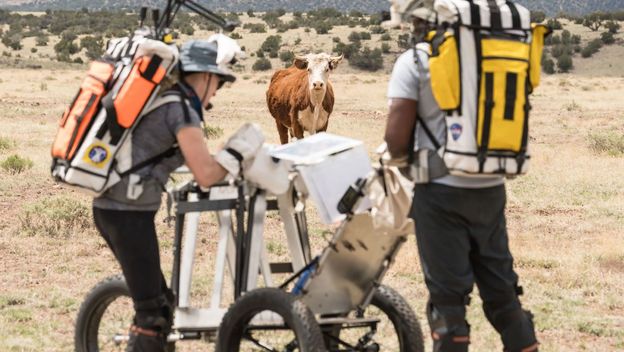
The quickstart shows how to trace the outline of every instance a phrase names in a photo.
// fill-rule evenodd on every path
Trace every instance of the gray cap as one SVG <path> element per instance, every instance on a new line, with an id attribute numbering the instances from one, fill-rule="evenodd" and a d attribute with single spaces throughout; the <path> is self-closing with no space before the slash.
<path id="1" fill-rule="evenodd" d="M 183 44 L 180 51 L 180 60 L 181 70 L 186 73 L 201 72 L 208 72 L 216 74 L 220 76 L 222 80 L 229 82 L 233 82 L 237 79 L 230 71 L 225 68 L 218 66 L 217 62 L 218 46 L 216 42 L 204 40 L 192 40 Z"/>

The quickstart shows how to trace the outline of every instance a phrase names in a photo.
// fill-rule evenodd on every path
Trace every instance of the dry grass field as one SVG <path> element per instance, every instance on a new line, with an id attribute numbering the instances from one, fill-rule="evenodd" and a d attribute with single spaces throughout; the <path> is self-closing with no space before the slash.
<path id="1" fill-rule="evenodd" d="M 530 175 L 507 182 L 510 243 L 516 259 L 515 265 L 526 293 L 522 298 L 524 305 L 533 311 L 543 351 L 624 351 L 624 98 L 624 46 L 620 43 L 604 49 L 592 59 L 575 60 L 576 69 L 573 74 L 546 76 L 541 87 L 534 94 L 531 126 L 533 162 Z M 119 271 L 117 264 L 91 225 L 89 197 L 56 185 L 49 177 L 49 149 L 61 112 L 74 94 L 83 75 L 84 67 L 46 63 L 43 68 L 35 70 L 7 65 L 0 67 L 0 164 L 14 154 L 32 159 L 32 167 L 18 173 L 7 167 L 0 170 L 0 351 L 70 351 L 73 347 L 73 322 L 81 301 L 90 288 L 103 278 Z M 387 108 L 386 98 L 387 72 L 365 73 L 342 64 L 331 78 L 336 94 L 336 105 L 329 124 L 329 132 L 363 140 L 371 153 L 382 140 Z M 247 69 L 239 74 L 239 81 L 221 91 L 214 101 L 215 109 L 206 115 L 208 124 L 225 137 L 247 120 L 260 123 L 269 142 L 277 143 L 278 137 L 264 101 L 264 95 L 271 73 L 254 73 Z M 424 331 L 428 336 L 424 308 L 427 297 L 414 241 L 411 237 L 385 281 L 408 298 L 421 319 Z M 202 221 L 194 295 L 199 303 L 206 300 L 211 282 L 210 273 L 217 240 L 215 222 L 207 214 Z M 502 347 L 495 332 L 485 320 L 476 292 L 469 310 L 473 351 L 501 351 Z M 300 30 L 282 35 L 287 43 L 301 37 L 301 49 L 329 49 L 334 34 L 345 38 L 352 29 L 336 28 L 330 35 L 318 36 Z M 278 217 L 269 215 L 266 232 L 270 255 L 284 258 L 286 251 Z M 173 229 L 159 220 L 163 265 L 167 272 L 171 266 Z M 311 234 L 315 252 L 323 247 L 323 227 L 312 209 L 310 213 Z M 244 35 L 242 44 L 255 51 L 262 35 Z M 193 345 L 192 350 L 211 350 L 213 345 Z M 208 140 L 215 147 L 223 136 Z M 27 44 L 22 58 L 27 58 L 29 53 Z M 581 27 L 574 29 L 589 36 Z"/>

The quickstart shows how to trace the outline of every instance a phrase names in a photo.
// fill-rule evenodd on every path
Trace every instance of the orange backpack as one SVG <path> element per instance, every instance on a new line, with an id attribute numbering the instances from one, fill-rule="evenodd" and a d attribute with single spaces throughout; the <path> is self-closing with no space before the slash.
<path id="1" fill-rule="evenodd" d="M 110 41 L 103 59 L 92 62 L 76 96 L 61 118 L 58 131 L 52 147 L 52 176 L 58 181 L 84 189 L 94 194 L 99 195 L 118 182 L 120 178 L 132 168 L 131 151 L 128 146 L 132 132 L 154 100 L 160 88 L 160 84 L 176 65 L 179 57 L 177 47 L 136 35 L 137 36 L 115 39 Z"/>

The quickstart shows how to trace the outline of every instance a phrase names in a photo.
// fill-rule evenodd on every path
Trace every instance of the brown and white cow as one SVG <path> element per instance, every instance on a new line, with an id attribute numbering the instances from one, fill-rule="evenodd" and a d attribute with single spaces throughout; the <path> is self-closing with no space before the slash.
<path id="1" fill-rule="evenodd" d="M 304 130 L 312 134 L 327 129 L 329 117 L 333 109 L 334 101 L 334 92 L 328 78 L 330 72 L 336 68 L 344 56 L 332 57 L 324 52 L 320 54 L 309 54 L 305 56 L 296 56 L 293 63 L 289 68 L 280 70 L 274 73 L 266 94 L 268 109 L 275 120 L 282 145 L 288 143 L 289 135 L 298 139 L 303 138 Z"/>

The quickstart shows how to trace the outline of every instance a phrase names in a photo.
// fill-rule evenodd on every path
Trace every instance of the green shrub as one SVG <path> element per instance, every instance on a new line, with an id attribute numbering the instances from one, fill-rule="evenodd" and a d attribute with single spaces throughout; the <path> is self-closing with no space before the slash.
<path id="1" fill-rule="evenodd" d="M 242 39 L 242 35 L 236 32 L 234 32 L 230 34 L 230 36 L 232 39 L 236 39 L 237 40 Z"/>
<path id="2" fill-rule="evenodd" d="M 357 42 L 361 40 L 361 34 L 358 32 L 352 31 L 348 37 L 348 40 L 351 42 Z"/>
<path id="3" fill-rule="evenodd" d="M 266 58 L 258 58 L 251 68 L 255 71 L 263 71 L 270 70 L 272 67 L 270 60 Z"/>
<path id="4" fill-rule="evenodd" d="M 597 153 L 603 153 L 614 156 L 619 156 L 624 155 L 624 134 L 616 132 L 611 131 L 607 132 L 598 132 L 589 134 L 588 139 L 590 149 Z"/>
<path id="5" fill-rule="evenodd" d="M 215 139 L 220 137 L 223 136 L 224 132 L 222 128 L 221 127 L 208 125 L 206 124 L 203 129 L 204 136 L 208 139 Z"/>
<path id="6" fill-rule="evenodd" d="M 602 40 L 600 39 L 595 39 L 589 42 L 588 42 L 581 52 L 582 57 L 586 58 L 591 57 L 591 56 L 599 51 L 603 44 Z"/>
<path id="7" fill-rule="evenodd" d="M 6 47 L 10 48 L 15 51 L 20 50 L 24 47 L 23 46 L 21 42 L 23 38 L 22 34 L 9 31 L 4 34 L 2 38 L 2 42 Z"/>
<path id="8" fill-rule="evenodd" d="M 573 44 L 577 45 L 581 43 L 581 36 L 579 35 L 572 35 L 571 42 Z"/>
<path id="9" fill-rule="evenodd" d="M 561 34 L 561 40 L 562 44 L 567 45 L 571 44 L 572 40 L 572 36 L 570 32 L 567 30 L 563 30 Z"/>
<path id="10" fill-rule="evenodd" d="M 334 43 L 340 43 L 341 41 L 340 37 L 333 37 L 332 40 Z"/>
<path id="11" fill-rule="evenodd" d="M 350 59 L 354 54 L 358 52 L 361 47 L 360 41 L 348 44 L 346 44 L 341 42 L 336 44 L 333 49 L 333 52 L 344 54 L 345 59 Z"/>
<path id="12" fill-rule="evenodd" d="M 601 41 L 606 45 L 610 45 L 614 43 L 615 43 L 615 39 L 613 33 L 606 31 L 608 32 L 603 32 L 601 35 Z"/>
<path id="13" fill-rule="evenodd" d="M 258 49 L 256 52 L 257 57 L 259 58 L 263 58 L 265 57 L 264 52 L 262 49 Z"/>
<path id="14" fill-rule="evenodd" d="M 605 27 L 610 33 L 615 34 L 620 30 L 621 26 L 617 21 L 613 20 L 611 20 L 604 24 Z"/>
<path id="15" fill-rule="evenodd" d="M 363 32 L 360 32 L 360 39 L 363 40 L 370 40 L 371 38 L 371 33 L 365 31 L 361 31 Z"/>
<path id="16" fill-rule="evenodd" d="M 77 199 L 66 196 L 58 196 L 50 198 L 44 199 L 36 203 L 25 206 L 18 216 L 21 225 L 21 229 L 28 235 L 44 235 L 52 237 L 67 237 L 78 232 L 82 232 L 91 227 L 91 212 L 88 206 Z"/>
<path id="17" fill-rule="evenodd" d="M 592 49 L 588 46 L 582 48 L 581 52 L 581 56 L 584 58 L 588 58 L 592 56 L 594 53 Z"/>
<path id="18" fill-rule="evenodd" d="M 277 58 L 278 56 L 278 52 L 277 50 L 273 50 L 269 52 L 269 57 L 272 58 Z"/>
<path id="19" fill-rule="evenodd" d="M 330 33 L 329 32 L 333 27 L 330 23 L 326 22 L 318 22 L 312 27 L 315 29 L 316 33 L 320 35 L 326 34 Z"/>
<path id="20" fill-rule="evenodd" d="M 80 48 L 86 50 L 86 55 L 89 59 L 93 60 L 98 58 L 102 56 L 104 52 L 104 42 L 102 37 L 98 36 L 94 37 L 92 36 L 88 36 L 81 39 L 80 44 Z"/>
<path id="21" fill-rule="evenodd" d="M 275 51 L 279 50 L 282 41 L 282 37 L 278 35 L 269 35 L 261 45 L 260 49 L 263 51 L 268 52 Z"/>
<path id="22" fill-rule="evenodd" d="M 48 44 L 48 36 L 44 35 L 41 35 L 36 38 L 36 46 L 47 46 Z"/>
<path id="23" fill-rule="evenodd" d="M 266 33 L 266 26 L 265 24 L 257 23 L 246 23 L 243 25 L 243 29 L 247 29 L 251 32 L 249 33 Z"/>
<path id="24" fill-rule="evenodd" d="M 10 156 L 1 163 L 0 162 L 0 167 L 5 171 L 11 174 L 18 174 L 33 167 L 33 161 L 28 158 L 23 158 L 16 154 Z"/>
<path id="25" fill-rule="evenodd" d="M 573 61 L 571 56 L 567 54 L 562 54 L 557 60 L 557 65 L 559 69 L 559 71 L 565 73 L 570 71 L 573 67 Z"/>
<path id="26" fill-rule="evenodd" d="M 293 52 L 289 51 L 281 51 L 279 55 L 280 60 L 283 62 L 287 63 L 291 63 L 294 59 L 295 56 Z"/>
<path id="27" fill-rule="evenodd" d="M 561 23 L 558 19 L 554 18 L 552 18 L 547 21 L 547 25 L 553 29 L 554 30 L 560 30 L 563 28 Z"/>
<path id="28" fill-rule="evenodd" d="M 386 33 L 386 30 L 382 27 L 377 25 L 375 26 L 371 26 L 370 28 L 370 32 L 373 34 L 382 34 Z"/>
<path id="29" fill-rule="evenodd" d="M 387 43 L 382 43 L 381 48 L 382 53 L 386 54 L 390 52 L 390 45 Z"/>
<path id="30" fill-rule="evenodd" d="M 383 59 L 381 50 L 377 48 L 373 50 L 367 47 L 366 47 L 359 51 L 351 54 L 351 56 L 349 59 L 349 65 L 356 67 L 363 70 L 372 71 L 377 71 L 383 67 Z"/>
<path id="31" fill-rule="evenodd" d="M 545 13 L 542 11 L 531 11 L 530 14 L 531 22 L 538 23 L 540 23 L 544 21 L 546 17 Z"/>
<path id="32" fill-rule="evenodd" d="M 6 137 L 1 137 L 0 135 L 0 151 L 2 151 L 10 149 L 14 147 L 15 146 L 15 142 L 12 140 Z"/>
<path id="33" fill-rule="evenodd" d="M 542 63 L 542 67 L 544 72 L 548 74 L 554 74 L 555 72 L 555 62 L 550 58 L 546 58 Z"/>
<path id="34" fill-rule="evenodd" d="M 390 34 L 386 33 L 382 34 L 380 38 L 382 42 L 383 41 L 390 41 L 391 39 L 391 38 Z"/>
<path id="35" fill-rule="evenodd" d="M 550 36 L 548 36 L 545 40 L 545 45 L 547 46 L 561 44 L 561 38 L 559 35 L 555 34 L 554 34 Z"/>

